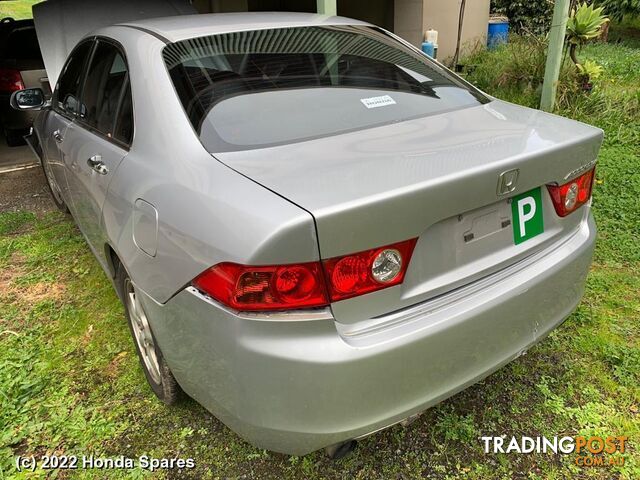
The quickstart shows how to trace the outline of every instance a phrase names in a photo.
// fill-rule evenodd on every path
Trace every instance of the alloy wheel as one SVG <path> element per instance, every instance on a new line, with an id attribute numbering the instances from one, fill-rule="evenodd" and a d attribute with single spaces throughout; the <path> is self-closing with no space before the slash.
<path id="1" fill-rule="evenodd" d="M 135 340 L 137 344 L 144 365 L 154 382 L 161 384 L 161 378 L 160 367 L 157 355 L 154 341 L 147 317 L 136 293 L 135 288 L 131 281 L 127 278 L 125 282 L 125 297 Z"/>

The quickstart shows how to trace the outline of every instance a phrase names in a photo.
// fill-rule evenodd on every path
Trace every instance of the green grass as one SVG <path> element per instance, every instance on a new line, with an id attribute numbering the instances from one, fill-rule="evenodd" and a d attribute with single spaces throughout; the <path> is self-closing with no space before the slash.
<path id="1" fill-rule="evenodd" d="M 8 1 L 0 1 L 0 19 L 7 17 L 11 17 L 16 20 L 23 19 L 29 19 L 33 17 L 32 10 L 32 6 L 43 0 L 12 0 Z"/>
<path id="2" fill-rule="evenodd" d="M 70 218 L 57 213 L 39 216 L 26 212 L 0 213 L 0 478 L 44 478 L 47 472 L 17 473 L 13 465 L 14 456 L 52 453 L 195 458 L 196 469 L 184 472 L 157 472 L 149 476 L 173 478 L 308 478 L 405 479 L 426 476 L 438 479 L 532 478 L 537 479 L 593 478 L 640 479 L 640 249 L 636 240 L 640 237 L 640 118 L 636 113 L 639 85 L 640 48 L 622 44 L 589 46 L 581 54 L 605 64 L 607 71 L 592 95 L 580 99 L 560 112 L 605 128 L 606 139 L 601 152 L 593 205 L 599 228 L 599 240 L 584 299 L 570 319 L 536 347 L 489 378 L 426 412 L 418 421 L 406 428 L 397 426 L 362 441 L 355 453 L 341 462 L 330 462 L 320 452 L 303 457 L 289 457 L 258 450 L 245 443 L 192 400 L 170 409 L 156 401 L 141 372 L 121 307 L 111 287 Z M 484 455 L 480 435 L 628 435 L 631 441 L 624 466 L 583 468 L 572 464 L 573 455 Z M 58 478 L 127 478 L 148 472 L 82 471 L 58 474 Z M 535 92 L 498 87 L 487 82 L 479 86 L 504 99 L 530 102 Z M 498 52 L 482 60 L 497 66 L 504 60 Z"/>

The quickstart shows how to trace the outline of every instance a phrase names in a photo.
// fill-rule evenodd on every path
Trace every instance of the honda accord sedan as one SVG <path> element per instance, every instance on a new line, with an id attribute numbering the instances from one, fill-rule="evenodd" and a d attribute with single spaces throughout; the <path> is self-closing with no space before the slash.
<path id="1" fill-rule="evenodd" d="M 263 14 L 186 15 L 126 22 L 101 28 L 76 42 L 60 72 L 47 72 L 57 82 L 50 103 L 37 88 L 13 93 L 14 108 L 40 109 L 30 141 L 41 160 L 55 203 L 71 214 L 121 297 L 145 375 L 157 397 L 171 405 L 184 391 L 246 440 L 261 448 L 298 455 L 326 447 L 335 453 L 362 437 L 408 419 L 482 379 L 523 353 L 566 319 L 580 301 L 595 244 L 596 229 L 590 208 L 594 169 L 603 134 L 598 128 L 554 115 L 510 104 L 486 95 L 392 33 L 363 22 L 340 17 L 267 13 Z"/>

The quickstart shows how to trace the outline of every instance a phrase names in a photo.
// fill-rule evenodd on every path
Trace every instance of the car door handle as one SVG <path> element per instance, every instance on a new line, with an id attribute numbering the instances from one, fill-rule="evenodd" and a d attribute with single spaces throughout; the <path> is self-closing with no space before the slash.
<path id="1" fill-rule="evenodd" d="M 106 175 L 109 171 L 108 169 L 102 160 L 102 157 L 99 155 L 95 155 L 87 160 L 87 163 L 93 170 L 102 175 Z"/>
<path id="2" fill-rule="evenodd" d="M 57 143 L 61 143 L 63 141 L 63 137 L 60 131 L 61 130 L 55 130 L 52 134 L 52 136 Z"/>

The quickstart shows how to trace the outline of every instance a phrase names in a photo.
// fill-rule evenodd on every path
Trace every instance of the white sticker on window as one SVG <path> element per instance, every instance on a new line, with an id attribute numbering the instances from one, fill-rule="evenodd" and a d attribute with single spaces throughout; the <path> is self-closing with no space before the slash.
<path id="1" fill-rule="evenodd" d="M 360 99 L 363 104 L 369 109 L 374 108 L 396 104 L 392 97 L 388 95 L 382 95 L 384 96 L 379 96 Z"/>

